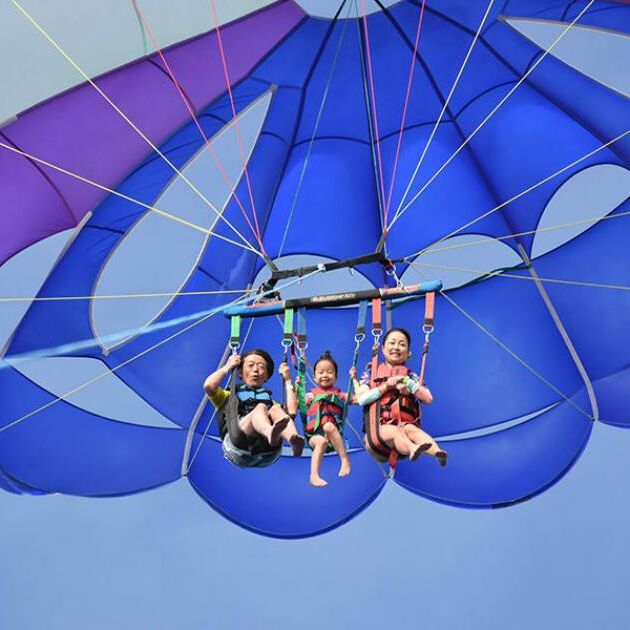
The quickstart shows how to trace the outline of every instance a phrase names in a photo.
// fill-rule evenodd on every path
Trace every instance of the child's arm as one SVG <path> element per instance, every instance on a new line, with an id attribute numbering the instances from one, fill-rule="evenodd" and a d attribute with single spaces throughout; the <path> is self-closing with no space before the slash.
<path id="1" fill-rule="evenodd" d="M 298 410 L 298 406 L 297 399 L 293 385 L 291 381 L 290 369 L 287 363 L 283 362 L 279 368 L 279 372 L 282 377 L 284 382 L 283 385 L 286 391 L 287 411 L 292 417 L 296 415 Z"/>
<path id="2" fill-rule="evenodd" d="M 222 381 L 227 375 L 231 369 L 239 365 L 241 361 L 241 357 L 237 354 L 232 354 L 228 359 L 225 365 L 219 368 L 207 377 L 204 383 L 204 389 L 207 395 L 210 396 L 215 393 L 220 386 Z"/>

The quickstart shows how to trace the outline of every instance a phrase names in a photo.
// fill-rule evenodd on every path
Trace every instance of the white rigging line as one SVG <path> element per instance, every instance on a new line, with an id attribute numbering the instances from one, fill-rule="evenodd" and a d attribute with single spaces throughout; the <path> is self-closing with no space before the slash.
<path id="1" fill-rule="evenodd" d="M 45 410 L 59 402 L 64 400 L 94 383 L 114 373 L 138 359 L 211 318 L 215 315 L 224 311 L 231 306 L 246 304 L 250 297 L 242 297 L 216 308 L 187 316 L 188 319 L 196 319 L 191 324 L 149 347 L 119 364 L 57 397 L 45 404 L 0 427 L 0 433 L 28 419 L 40 412 Z M 319 268 L 301 278 L 297 278 L 275 290 L 281 290 L 289 287 L 320 272 Z M 269 294 L 274 291 L 269 291 L 258 295 L 261 297 Z M 177 318 L 178 323 L 184 318 Z M 155 326 L 150 329 L 155 331 Z M 167 322 L 161 322 L 162 326 Z M 148 332 L 145 328 L 144 332 Z"/>
<path id="2" fill-rule="evenodd" d="M 560 396 L 582 414 L 590 420 L 595 420 L 595 417 L 587 412 L 583 409 L 569 397 L 541 374 L 499 339 L 488 329 L 459 305 L 444 291 L 440 290 L 439 292 L 446 300 L 501 348 L 517 361 L 531 373 Z M 421 277 L 426 279 L 426 275 L 421 272 L 413 262 L 411 266 Z"/>
<path id="3" fill-rule="evenodd" d="M 45 166 L 70 177 L 108 193 L 142 207 L 166 218 L 189 227 L 210 236 L 214 236 L 219 239 L 225 241 L 245 250 L 250 251 L 262 257 L 262 254 L 251 245 L 244 245 L 229 238 L 216 233 L 211 229 L 205 228 L 195 223 L 186 220 L 178 216 L 136 199 L 61 167 L 7 144 L 0 142 L 0 147 L 22 156 L 29 160 Z"/>
<path id="4" fill-rule="evenodd" d="M 68 54 L 20 4 L 17 0 L 9 0 L 47 40 L 81 75 L 120 116 L 147 144 L 150 148 L 158 154 L 161 158 L 198 196 L 216 215 L 217 220 L 223 220 L 242 241 L 246 245 L 255 251 L 252 245 L 242 233 L 223 215 L 224 211 L 219 211 L 187 177 L 168 158 L 107 95 Z"/>
<path id="5" fill-rule="evenodd" d="M 588 4 L 577 15 L 556 38 L 554 41 L 544 52 L 530 68 L 517 82 L 510 90 L 455 151 L 429 179 L 411 199 L 397 214 L 388 227 L 389 230 L 421 195 L 452 161 L 468 144 L 475 136 L 493 116 L 498 110 L 540 64 L 564 36 L 591 6 L 596 0 L 589 0 Z"/>
<path id="6" fill-rule="evenodd" d="M 497 211 L 500 210 L 521 197 L 541 186 L 585 160 L 614 143 L 622 139 L 630 133 L 630 128 L 624 132 L 600 146 L 577 159 L 568 165 L 556 171 L 548 176 L 505 201 L 446 235 L 428 247 L 418 251 L 413 256 L 421 254 L 478 222 Z M 565 224 L 552 229 L 563 227 L 567 227 L 585 222 L 596 221 L 607 218 L 614 218 L 614 216 L 621 216 L 626 213 L 609 217 L 599 217 Z M 533 233 L 537 231 L 544 231 L 552 228 L 541 228 L 537 230 L 514 234 L 498 238 L 508 238 L 511 236 L 518 236 Z"/>
<path id="7" fill-rule="evenodd" d="M 381 231 L 385 229 L 384 221 L 385 219 L 385 210 L 382 202 L 384 198 L 384 191 L 381 191 L 379 171 L 375 145 L 375 132 L 373 128 L 369 90 L 367 79 L 367 72 L 361 38 L 362 38 L 359 13 L 358 0 L 354 0 L 355 4 L 358 43 L 360 56 L 362 75 L 363 88 L 365 99 L 368 128 L 370 139 L 370 146 L 373 165 L 376 188 L 376 193 L 379 210 L 379 216 L 381 227 Z"/>
<path id="8" fill-rule="evenodd" d="M 490 0 L 482 19 L 472 41 L 465 57 L 436 122 L 433 128 L 407 186 L 403 194 L 390 225 L 392 225 L 396 220 L 423 162 L 453 95 L 466 66 L 480 35 L 486 20 L 490 12 L 495 0 Z"/>
<path id="9" fill-rule="evenodd" d="M 345 37 L 351 6 L 349 2 L 347 15 L 343 27 L 342 32 L 339 37 L 336 50 L 333 61 L 327 80 L 313 130 L 300 174 L 282 239 L 277 256 L 278 259 L 282 254 L 293 218 L 298 199 L 301 191 L 305 175 L 312 150 L 329 92 L 337 62 L 340 54 L 342 44 Z"/>

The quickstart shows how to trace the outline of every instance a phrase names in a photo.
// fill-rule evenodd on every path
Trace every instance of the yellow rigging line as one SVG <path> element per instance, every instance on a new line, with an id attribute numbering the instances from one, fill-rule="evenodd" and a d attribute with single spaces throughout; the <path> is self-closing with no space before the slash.
<path id="1" fill-rule="evenodd" d="M 86 73 L 61 47 L 45 30 L 20 4 L 17 0 L 10 0 L 13 4 L 33 25 L 49 42 L 85 79 L 101 96 L 136 132 L 148 145 L 151 149 L 157 153 L 169 166 L 198 196 L 217 216 L 217 220 L 223 220 L 245 244 L 255 251 L 251 244 L 232 224 L 203 194 L 167 157 L 104 92 Z"/>
<path id="2" fill-rule="evenodd" d="M 499 270 L 493 271 L 467 268 L 452 266 L 424 263 L 416 261 L 412 264 L 423 267 L 477 274 L 479 276 L 484 276 L 523 280 L 531 282 L 539 281 L 545 283 L 550 283 L 593 288 L 601 288 L 606 289 L 630 291 L 630 286 L 580 281 L 576 281 L 564 279 L 554 278 L 523 276 L 509 273 Z"/>
<path id="3" fill-rule="evenodd" d="M 590 0 L 586 6 L 579 13 L 556 38 L 554 41 L 543 53 L 529 69 L 517 82 L 458 148 L 442 165 L 420 189 L 412 198 L 394 217 L 388 227 L 389 230 L 395 223 L 452 161 L 468 144 L 474 137 L 527 78 L 542 62 L 564 36 L 591 6 L 596 0 Z"/>
<path id="4" fill-rule="evenodd" d="M 140 201 L 118 191 L 114 190 L 82 176 L 7 144 L 0 142 L 0 147 L 6 149 L 22 156 L 39 164 L 43 165 L 89 185 L 125 200 L 145 208 L 167 218 L 208 235 L 213 236 L 243 249 L 255 253 L 260 256 L 260 252 L 251 246 L 247 246 L 216 233 L 210 229 L 205 228 L 181 218 L 173 214 L 146 203 Z"/>
<path id="5" fill-rule="evenodd" d="M 416 252 L 404 257 L 404 260 L 410 260 L 424 254 L 429 255 L 436 253 L 457 250 L 503 240 L 511 239 L 517 237 L 539 233 L 555 231 L 589 223 L 597 223 L 601 221 L 625 217 L 630 215 L 630 211 L 627 211 L 603 216 L 585 218 L 580 220 L 563 224 L 558 224 L 521 232 L 517 232 L 505 235 L 494 237 L 484 237 L 464 243 L 450 245 L 443 247 L 434 247 L 435 245 L 445 242 L 449 237 L 444 237 L 440 239 L 433 244 Z"/>

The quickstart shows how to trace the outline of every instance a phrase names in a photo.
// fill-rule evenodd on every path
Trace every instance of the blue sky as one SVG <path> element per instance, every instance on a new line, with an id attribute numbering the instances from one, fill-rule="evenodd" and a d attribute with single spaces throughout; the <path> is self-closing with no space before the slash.
<path id="1" fill-rule="evenodd" d="M 493 511 L 457 510 L 417 498 L 390 482 L 378 500 L 365 512 L 337 531 L 306 541 L 279 541 L 258 537 L 227 522 L 203 503 L 185 480 L 157 490 L 126 498 L 91 500 L 63 496 L 21 497 L 0 493 L 0 555 L 4 569 L 0 578 L 0 629 L 210 628 L 275 628 L 297 623 L 302 628 L 392 627 L 491 628 L 525 628 L 620 629 L 630 626 L 627 597 L 630 569 L 629 526 L 630 432 L 597 424 L 583 456 L 562 482 L 534 500 L 508 509 Z M 11 315 L 1 307 L 0 333 Z M 2 294 L 15 294 L 0 278 Z"/>

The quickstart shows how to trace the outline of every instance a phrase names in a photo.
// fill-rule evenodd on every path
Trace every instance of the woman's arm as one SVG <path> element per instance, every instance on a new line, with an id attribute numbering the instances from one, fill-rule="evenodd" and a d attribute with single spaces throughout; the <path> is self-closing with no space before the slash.
<path id="1" fill-rule="evenodd" d="M 241 359 L 240 355 L 232 354 L 228 359 L 225 365 L 219 368 L 207 377 L 204 383 L 204 389 L 207 395 L 210 396 L 219 388 L 223 379 L 227 376 L 231 369 L 239 365 L 240 365 Z"/>
<path id="2" fill-rule="evenodd" d="M 405 387 L 409 390 L 414 397 L 424 404 L 430 404 L 434 401 L 429 388 L 419 383 L 419 382 L 416 378 L 406 377 L 402 382 Z"/>

